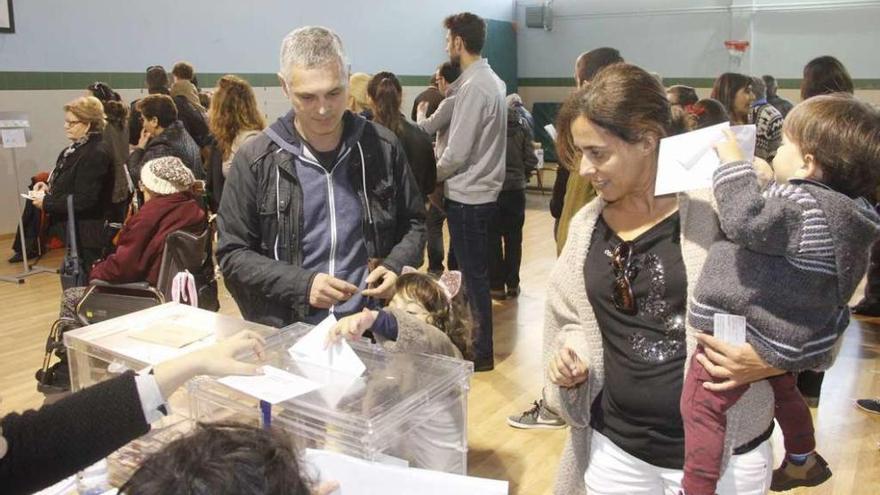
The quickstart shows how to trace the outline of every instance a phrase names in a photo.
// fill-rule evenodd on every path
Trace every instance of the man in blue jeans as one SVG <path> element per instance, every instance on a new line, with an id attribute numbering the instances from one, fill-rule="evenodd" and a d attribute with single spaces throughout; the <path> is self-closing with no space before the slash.
<path id="1" fill-rule="evenodd" d="M 437 164 L 437 181 L 444 181 L 444 196 L 452 246 L 464 278 L 470 306 L 478 326 L 474 339 L 475 371 L 488 371 L 494 368 L 492 312 L 488 272 L 488 224 L 494 214 L 497 200 L 505 178 L 506 122 L 505 86 L 480 54 L 486 38 L 486 23 L 479 17 L 470 13 L 461 13 L 447 17 L 443 22 L 447 30 L 446 49 L 452 63 L 461 65 L 462 73 L 457 82 L 456 101 L 448 133 L 448 144 Z"/>

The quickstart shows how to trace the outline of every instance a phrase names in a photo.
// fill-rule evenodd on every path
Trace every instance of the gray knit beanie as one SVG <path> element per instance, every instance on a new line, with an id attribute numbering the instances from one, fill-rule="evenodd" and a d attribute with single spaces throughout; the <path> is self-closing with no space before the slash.
<path id="1" fill-rule="evenodd" d="M 179 158 L 172 156 L 167 156 L 148 161 L 143 167 L 141 171 L 141 181 L 146 188 L 155 193 L 161 195 L 167 195 L 190 190 L 192 187 L 195 179 L 192 173 L 183 163 Z"/>

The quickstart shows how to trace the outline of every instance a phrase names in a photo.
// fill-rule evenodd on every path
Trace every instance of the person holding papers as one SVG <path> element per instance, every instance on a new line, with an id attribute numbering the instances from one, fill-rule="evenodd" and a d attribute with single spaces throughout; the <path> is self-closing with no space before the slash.
<path id="1" fill-rule="evenodd" d="M 766 362 L 788 372 L 768 379 L 774 390 L 776 416 L 785 437 L 786 458 L 773 474 L 772 491 L 818 485 L 832 476 L 826 462 L 816 451 L 810 411 L 796 387 L 795 371 L 826 368 L 832 364 L 836 342 L 849 323 L 848 301 L 865 273 L 868 259 L 867 247 L 880 236 L 880 217 L 863 197 L 872 195 L 880 179 L 875 163 L 880 149 L 880 112 L 848 95 L 814 97 L 795 107 L 784 123 L 782 144 L 774 162 L 775 182 L 761 192 L 753 165 L 744 157 L 732 133 L 716 147 L 722 166 L 714 172 L 713 189 L 724 237 L 712 244 L 688 309 L 688 324 L 707 334 L 718 332 L 721 319 L 734 315 L 742 316 L 746 339 Z M 750 387 L 721 385 L 700 362 L 692 359 L 681 397 L 681 408 L 685 431 L 685 457 L 683 487 L 685 495 L 713 495 L 728 449 L 725 443 L 726 413 Z M 710 352 L 698 345 L 696 353 Z"/>
<path id="2" fill-rule="evenodd" d="M 217 344 L 159 364 L 151 370 L 139 372 L 128 371 L 119 376 L 89 387 L 41 409 L 20 414 L 12 413 L 0 419 L 0 486 L 5 495 L 28 494 L 51 485 L 93 464 L 133 440 L 150 431 L 150 424 L 168 414 L 167 398 L 190 378 L 197 375 L 253 375 L 259 365 L 238 361 L 235 356 L 248 351 L 262 355 L 264 344 L 262 337 L 251 331 L 243 331 Z"/>
<path id="3" fill-rule="evenodd" d="M 571 96 L 559 112 L 559 140 L 571 140 L 579 154 L 579 173 L 593 184 L 599 196 L 572 217 L 568 240 L 549 278 L 544 330 L 545 396 L 549 406 L 562 415 L 571 429 L 561 460 L 554 494 L 585 494 L 676 493 L 680 488 L 684 455 L 684 436 L 679 401 L 687 362 L 694 354 L 696 330 L 685 323 L 689 296 L 706 260 L 706 249 L 719 233 L 708 190 L 655 197 L 659 141 L 678 127 L 661 83 L 646 71 L 630 64 L 616 64 L 602 69 L 590 83 Z M 729 413 L 728 442 L 736 448 L 717 492 L 723 494 L 764 494 L 772 458 L 769 440 L 773 415 L 772 390 L 766 383 L 755 383 Z M 735 348 L 708 338 L 704 345 L 713 350 L 699 360 L 712 372 L 737 384 L 757 381 L 779 372 L 762 361 L 751 346 Z"/>

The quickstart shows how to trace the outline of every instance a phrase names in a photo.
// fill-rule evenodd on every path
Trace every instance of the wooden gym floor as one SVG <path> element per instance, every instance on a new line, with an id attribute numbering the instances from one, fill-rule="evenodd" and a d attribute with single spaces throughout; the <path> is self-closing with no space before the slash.
<path id="1" fill-rule="evenodd" d="M 555 245 L 552 234 L 553 222 L 547 207 L 549 196 L 530 191 L 528 195 L 521 276 L 522 294 L 516 299 L 494 303 L 496 367 L 492 372 L 476 374 L 471 382 L 469 421 L 469 471 L 471 475 L 510 480 L 510 495 L 550 493 L 558 459 L 567 430 L 543 431 L 520 431 L 507 426 L 505 417 L 523 410 L 539 397 L 541 386 L 541 338 L 546 284 L 555 259 Z M 880 396 L 880 322 L 853 320 L 844 338 L 843 347 L 835 365 L 827 374 L 820 406 L 813 410 L 820 452 L 830 463 L 834 476 L 820 487 L 790 491 L 793 495 L 810 494 L 880 494 L 880 415 L 869 415 L 854 407 L 854 399 Z M 46 336 L 53 321 L 57 318 L 60 289 L 57 275 L 41 274 L 30 277 L 20 286 L 0 281 L 0 415 L 41 406 L 43 398 L 35 389 L 34 372 L 41 363 Z M 3 242 L 0 276 L 20 272 L 21 264 L 7 264 L 11 239 L 7 237 Z M 238 316 L 238 310 L 225 289 L 221 289 L 221 313 Z M 56 250 L 41 260 L 41 265 L 57 267 L 63 254 Z M 781 446 L 778 434 L 774 438 L 778 460 Z"/>

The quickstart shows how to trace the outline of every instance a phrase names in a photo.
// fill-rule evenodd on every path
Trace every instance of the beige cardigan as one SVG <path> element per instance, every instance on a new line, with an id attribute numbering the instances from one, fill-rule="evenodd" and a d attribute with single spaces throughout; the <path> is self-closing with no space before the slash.
<path id="1" fill-rule="evenodd" d="M 546 302 L 543 353 L 545 369 L 545 394 L 550 408 L 560 412 L 570 426 L 570 433 L 560 461 L 554 493 L 561 495 L 585 494 L 584 476 L 589 460 L 591 429 L 589 425 L 591 404 L 604 384 L 603 349 L 601 335 L 595 315 L 587 297 L 584 276 L 584 265 L 592 234 L 605 203 L 599 197 L 580 210 L 572 220 L 566 244 L 552 271 Z M 701 272 L 710 245 L 719 234 L 718 221 L 712 205 L 710 190 L 679 194 L 679 208 L 682 230 L 681 248 L 688 282 L 688 301 L 690 301 L 696 280 Z M 753 384 L 740 400 L 728 413 L 728 427 L 725 442 L 725 466 L 733 447 L 746 443 L 764 433 L 772 421 L 774 408 L 772 390 L 765 380 Z M 546 365 L 562 344 L 567 344 L 585 361 L 589 370 L 588 380 L 577 387 L 566 389 L 552 384 L 546 372 Z M 696 346 L 695 329 L 687 325 L 687 340 L 688 363 Z"/>

